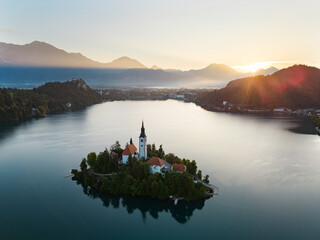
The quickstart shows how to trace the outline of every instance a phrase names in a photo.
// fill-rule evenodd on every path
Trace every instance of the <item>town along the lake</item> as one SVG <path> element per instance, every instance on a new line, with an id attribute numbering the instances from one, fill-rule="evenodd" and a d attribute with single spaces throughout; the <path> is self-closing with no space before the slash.
<path id="1" fill-rule="evenodd" d="M 87 158 L 83 158 L 80 165 L 80 171 L 72 169 L 73 180 L 102 192 L 113 194 L 125 194 L 133 196 L 143 196 L 160 199 L 165 199 L 172 198 L 176 204 L 178 200 L 186 200 L 188 201 L 202 199 L 218 194 L 218 188 L 209 182 L 209 175 L 202 176 L 202 171 L 198 169 L 197 164 L 195 160 L 182 159 L 172 153 L 165 154 L 161 144 L 158 150 L 154 144 L 147 144 L 147 137 L 145 131 L 144 123 L 142 122 L 141 132 L 139 138 L 139 153 L 131 138 L 129 143 L 123 150 L 118 140 L 110 147 L 110 151 L 106 149 L 98 154 L 94 152 L 88 153 Z"/>

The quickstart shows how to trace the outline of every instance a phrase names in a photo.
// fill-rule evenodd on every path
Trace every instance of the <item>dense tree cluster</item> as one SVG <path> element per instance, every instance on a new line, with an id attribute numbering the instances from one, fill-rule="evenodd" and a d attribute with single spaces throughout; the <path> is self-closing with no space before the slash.
<path id="1" fill-rule="evenodd" d="M 172 153 L 171 153 L 164 155 L 164 159 L 171 164 L 183 164 L 186 166 L 187 172 L 191 174 L 192 175 L 196 176 L 200 179 L 202 179 L 202 171 L 200 170 L 197 171 L 198 168 L 197 165 L 196 161 L 194 160 L 185 159 L 185 158 L 182 159 Z M 210 183 L 209 182 L 208 178 L 210 177 L 207 175 L 205 177 L 208 181 L 206 182 Z"/>
<path id="2" fill-rule="evenodd" d="M 73 170 L 74 178 L 87 186 L 90 186 L 102 192 L 114 194 L 126 194 L 134 196 L 147 196 L 159 199 L 165 199 L 172 195 L 182 197 L 187 200 L 205 199 L 207 188 L 201 183 L 194 183 L 193 178 L 190 174 L 201 175 L 201 171 L 196 172 L 197 168 L 196 162 L 185 159 L 181 159 L 172 154 L 165 155 L 164 157 L 168 156 L 167 161 L 173 163 L 184 163 L 189 166 L 190 172 L 183 173 L 167 172 L 163 175 L 158 173 L 151 175 L 148 163 L 147 165 L 143 159 L 139 160 L 134 157 L 129 157 L 127 165 L 122 164 L 118 166 L 118 156 L 111 157 L 107 148 L 105 151 L 97 154 L 93 152 L 88 154 L 87 158 L 83 159 L 80 165 L 81 171 Z M 159 156 L 164 155 L 164 151 L 161 146 L 157 150 L 154 144 L 148 146 L 153 152 L 153 156 Z M 119 142 L 117 142 L 111 147 L 112 151 L 121 149 Z M 92 170 L 96 173 L 110 173 L 110 175 L 101 177 L 93 173 Z M 206 178 L 208 181 L 208 176 Z"/>
<path id="3" fill-rule="evenodd" d="M 116 156 L 111 157 L 108 150 L 106 148 L 104 152 L 100 152 L 97 156 L 95 152 L 92 152 L 87 155 L 87 159 L 83 159 L 82 161 L 86 162 L 90 167 L 93 170 L 98 173 L 110 173 L 118 171 L 118 157 Z"/>
<path id="4" fill-rule="evenodd" d="M 155 144 L 150 145 L 149 143 L 147 146 L 147 155 L 150 157 L 158 157 L 163 159 L 165 155 L 165 153 L 162 147 L 162 146 L 161 144 L 158 150 L 155 145 Z"/>
<path id="5" fill-rule="evenodd" d="M 63 83 L 57 82 L 46 83 L 46 84 L 37 88 L 29 90 L 15 89 L 5 89 L 7 88 L 0 89 L 0 122 L 8 122 L 19 121 L 30 118 L 47 116 L 47 114 L 65 111 L 70 109 L 73 110 L 97 103 L 101 102 L 101 96 L 95 91 L 88 87 L 84 81 L 80 79 L 81 80 L 75 80 Z"/>
<path id="6" fill-rule="evenodd" d="M 320 128 L 320 117 L 319 117 L 315 114 L 311 116 L 311 120 L 314 126 Z"/>
<path id="7" fill-rule="evenodd" d="M 110 148 L 110 152 L 114 152 L 118 154 L 118 155 L 123 154 L 121 153 L 125 150 L 123 149 L 122 149 L 120 144 L 119 141 L 116 141 Z"/>

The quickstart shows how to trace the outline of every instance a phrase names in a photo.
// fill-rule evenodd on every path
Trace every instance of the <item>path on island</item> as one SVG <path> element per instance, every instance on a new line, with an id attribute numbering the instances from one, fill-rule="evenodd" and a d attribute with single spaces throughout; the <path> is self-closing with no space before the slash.
<path id="1" fill-rule="evenodd" d="M 94 175 L 103 177 L 108 176 L 112 176 L 114 174 L 116 175 L 117 173 L 113 173 L 103 174 L 94 172 L 92 169 L 89 169 L 88 172 L 89 174 L 93 174 Z"/>
<path id="2" fill-rule="evenodd" d="M 213 190 L 212 196 L 213 195 L 218 195 L 219 193 L 219 188 L 212 184 L 208 183 L 205 182 L 197 177 L 196 177 L 192 175 L 190 176 L 192 176 L 199 182 L 200 182 L 205 186 Z"/>

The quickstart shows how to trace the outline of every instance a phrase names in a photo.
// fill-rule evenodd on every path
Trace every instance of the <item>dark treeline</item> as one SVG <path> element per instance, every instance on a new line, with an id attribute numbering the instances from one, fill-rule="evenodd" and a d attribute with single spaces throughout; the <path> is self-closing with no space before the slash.
<path id="1" fill-rule="evenodd" d="M 202 94 L 199 101 L 200 104 L 207 109 L 212 109 L 216 107 L 223 107 L 223 101 L 245 108 L 252 108 L 257 109 L 261 108 L 266 109 L 270 109 L 278 107 L 297 108 L 307 108 L 320 106 L 320 69 L 303 65 L 296 65 L 285 69 L 283 69 L 271 75 L 265 76 L 257 76 L 240 79 L 229 82 L 227 86 L 221 89 Z"/>
<path id="2" fill-rule="evenodd" d="M 207 198 L 206 191 L 210 190 L 201 183 L 194 183 L 193 177 L 189 174 L 196 175 L 201 179 L 201 171 L 196 172 L 197 168 L 196 162 L 185 159 L 181 159 L 172 154 L 165 155 L 164 160 L 168 155 L 168 162 L 177 163 L 187 163 L 187 171 L 189 166 L 191 170 L 190 172 L 181 173 L 171 172 L 165 172 L 164 176 L 158 173 L 151 175 L 149 165 L 142 159 L 138 160 L 137 158 L 129 156 L 128 165 L 122 164 L 118 164 L 118 160 L 117 156 L 111 157 L 107 148 L 105 151 L 97 154 L 93 152 L 88 154 L 87 158 L 83 159 L 80 165 L 81 171 L 73 170 L 71 172 L 75 175 L 73 179 L 102 192 L 113 194 L 125 194 L 133 196 L 147 196 L 159 199 L 167 199 L 170 195 L 182 197 L 186 200 L 195 200 Z M 154 148 L 153 154 L 164 154 L 162 146 L 158 149 Z M 109 176 L 101 177 L 95 175 L 92 171 L 96 173 L 113 173 Z M 118 149 L 122 147 L 117 143 L 111 147 L 113 149 Z M 149 145 L 148 149 L 152 151 L 153 147 Z M 206 176 L 204 180 L 208 181 L 209 176 Z"/>
<path id="3" fill-rule="evenodd" d="M 318 116 L 314 114 L 314 115 L 311 116 L 311 119 L 312 123 L 314 126 L 319 128 L 320 130 L 320 117 L 318 117 Z"/>
<path id="4" fill-rule="evenodd" d="M 8 89 L 4 88 L 0 89 L 0 122 L 14 122 L 35 117 L 42 117 L 48 115 L 46 114 L 78 109 L 90 105 L 101 102 L 101 96 L 95 91 L 88 87 L 82 78 L 63 83 L 57 82 L 46 83 L 45 85 L 30 90 L 12 89 Z"/>

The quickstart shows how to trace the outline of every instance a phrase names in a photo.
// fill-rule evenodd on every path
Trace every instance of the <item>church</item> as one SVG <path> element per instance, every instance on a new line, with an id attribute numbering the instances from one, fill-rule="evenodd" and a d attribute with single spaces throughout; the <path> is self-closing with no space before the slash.
<path id="1" fill-rule="evenodd" d="M 139 138 L 139 152 L 137 152 L 137 149 L 135 145 L 133 144 L 132 139 L 131 137 L 130 142 L 130 143 L 125 149 L 122 154 L 122 162 L 123 164 L 127 164 L 128 163 L 128 159 L 130 155 L 139 159 L 144 158 L 142 159 L 147 159 L 147 138 L 145 133 L 144 122 L 142 122 L 141 132 Z"/>
<path id="2" fill-rule="evenodd" d="M 148 160 L 147 149 L 147 137 L 145 132 L 144 123 L 142 120 L 141 134 L 140 132 L 139 141 L 139 152 L 137 152 L 137 148 L 136 147 L 133 143 L 132 138 L 130 140 L 130 144 L 128 144 L 122 154 L 120 162 L 124 164 L 128 164 L 128 160 L 130 155 L 137 158 L 138 159 L 142 159 L 147 160 L 146 163 L 150 165 L 150 170 L 152 174 L 159 173 L 163 175 L 165 171 L 180 173 L 186 172 L 186 166 L 183 164 L 178 164 L 176 163 L 171 165 L 171 164 L 160 158 L 154 156 L 149 159 Z"/>

